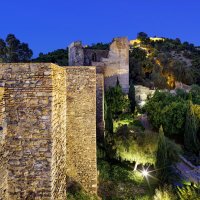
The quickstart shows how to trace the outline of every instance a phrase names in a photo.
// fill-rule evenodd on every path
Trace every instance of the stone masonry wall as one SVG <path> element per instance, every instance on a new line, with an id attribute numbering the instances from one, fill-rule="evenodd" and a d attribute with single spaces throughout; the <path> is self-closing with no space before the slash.
<path id="1" fill-rule="evenodd" d="M 7 158 L 8 160 L 7 164 L 8 176 L 7 180 L 8 186 L 7 190 L 8 194 L 8 199 L 50 199 L 51 195 L 51 153 L 52 139 L 50 134 L 51 132 L 51 102 L 52 96 L 51 75 L 50 77 L 51 70 L 48 64 L 9 64 L 5 65 L 0 65 L 1 71 L 0 76 L 0 80 L 5 80 L 5 108 L 7 125 L 6 144 L 5 148 L 8 152 Z"/>
<path id="2" fill-rule="evenodd" d="M 7 176 L 8 176 L 6 168 L 6 151 L 4 150 L 5 142 L 6 129 L 5 122 L 5 110 L 4 93 L 4 87 L 0 87 L 0 199 L 6 199 L 7 197 L 6 198 L 7 192 L 6 194 L 7 186 Z"/>
<path id="3" fill-rule="evenodd" d="M 91 62 L 100 62 L 102 58 L 107 58 L 108 56 L 109 50 L 105 50 L 93 49 L 86 49 L 88 48 L 84 49 L 84 66 L 89 66 L 93 63 Z M 96 60 L 93 59 L 96 58 Z"/>
<path id="4" fill-rule="evenodd" d="M 66 111 L 67 107 L 66 100 L 66 92 L 67 94 L 66 85 L 66 72 L 65 68 L 62 68 L 52 64 L 51 66 L 52 68 L 52 90 L 53 88 L 52 97 L 52 138 L 53 142 L 52 147 L 52 167 L 51 171 L 52 175 L 52 199 L 65 200 L 66 198 L 66 171 L 67 167 L 66 154 L 67 150 L 66 149 L 66 134 L 67 136 L 66 128 L 67 124 L 66 117 Z"/>
<path id="5" fill-rule="evenodd" d="M 104 77 L 102 73 L 97 73 L 96 78 L 96 110 L 97 129 L 97 138 L 98 140 L 103 141 L 104 137 L 104 105 Z"/>
<path id="6" fill-rule="evenodd" d="M 105 88 L 113 87 L 116 85 L 117 79 L 117 77 L 119 81 L 122 88 L 125 93 L 128 93 L 129 87 L 129 43 L 127 38 L 115 38 L 110 46 L 110 50 L 109 53 L 108 58 L 102 58 L 102 61 L 106 67 L 104 67 L 105 84 Z"/>
<path id="7" fill-rule="evenodd" d="M 73 42 L 69 47 L 69 51 L 68 55 L 69 61 L 69 66 L 83 66 L 84 64 L 84 53 L 82 43 L 79 41 L 75 42 Z"/>
<path id="8" fill-rule="evenodd" d="M 96 71 L 95 67 L 66 67 L 67 77 L 67 175 L 71 178 L 78 182 L 88 191 L 92 193 L 97 193 L 97 171 L 96 148 Z"/>
<path id="9" fill-rule="evenodd" d="M 66 177 L 69 176 L 73 178 L 83 186 L 89 192 L 96 193 L 97 189 L 96 137 L 96 69 L 93 67 L 71 67 L 63 68 L 50 63 L 24 64 L 0 64 L 0 86 L 4 86 L 0 90 L 0 122 L 3 128 L 3 132 L 0 132 L 0 144 L 5 144 L 0 146 L 0 199 L 6 200 L 25 199 L 48 200 L 52 199 L 57 200 L 61 200 L 66 198 Z"/>

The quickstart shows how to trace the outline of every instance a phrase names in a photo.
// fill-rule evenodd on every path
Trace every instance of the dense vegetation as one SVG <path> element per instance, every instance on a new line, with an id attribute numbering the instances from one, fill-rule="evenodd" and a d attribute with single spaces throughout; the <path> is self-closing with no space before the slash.
<path id="1" fill-rule="evenodd" d="M 133 44 L 130 50 L 130 87 L 128 95 L 123 93 L 118 80 L 116 86 L 107 90 L 105 94 L 104 116 L 105 118 L 105 137 L 103 141 L 98 141 L 97 156 L 98 154 L 99 188 L 98 195 L 104 200 L 179 200 L 195 200 L 200 199 L 200 186 L 185 182 L 175 170 L 175 166 L 179 159 L 180 155 L 187 157 L 195 165 L 200 165 L 200 87 L 197 85 L 200 84 L 200 51 L 196 49 L 193 45 L 186 42 L 182 43 L 178 38 L 174 40 L 165 38 L 160 40 L 151 40 L 146 33 L 140 32 L 138 36 L 139 43 Z M 32 53 L 27 44 L 20 42 L 14 35 L 9 34 L 5 41 L 0 39 L 0 62 L 27 62 L 31 60 Z M 153 96 L 149 97 L 144 107 L 140 109 L 136 104 L 134 84 L 140 84 L 161 89 L 170 89 L 175 87 L 175 81 L 179 81 L 193 86 L 189 92 L 178 89 L 172 94 L 167 91 L 161 91 L 157 90 Z M 68 49 L 59 49 L 47 54 L 40 53 L 39 57 L 31 61 L 36 62 L 51 62 L 64 66 L 68 65 Z M 73 182 L 67 187 L 67 199 L 76 200 L 96 200 L 97 197 L 89 194 L 77 183 Z M 109 48 L 108 44 L 99 43 L 86 47 L 89 48 L 105 50 Z M 151 126 L 144 126 L 144 115 Z"/>
<path id="2" fill-rule="evenodd" d="M 106 93 L 106 111 L 105 115 L 106 123 L 106 133 L 104 142 L 98 144 L 98 168 L 100 173 L 99 178 L 99 195 L 104 199 L 139 199 L 172 200 L 187 199 L 183 196 L 187 196 L 195 199 L 200 197 L 199 189 L 191 185 L 185 185 L 184 179 L 176 172 L 175 167 L 176 163 L 180 162 L 179 155 L 185 155 L 189 152 L 194 156 L 198 157 L 200 137 L 199 138 L 200 96 L 200 88 L 196 85 L 193 86 L 189 93 L 182 90 L 176 90 L 176 94 L 172 94 L 168 92 L 156 91 L 153 97 L 149 98 L 142 110 L 137 107 L 133 93 L 135 93 L 134 86 L 131 86 L 128 96 L 123 93 L 118 82 L 115 87 L 109 89 Z M 146 129 L 143 127 L 139 112 L 142 112 L 147 114 L 153 129 Z M 143 174 L 146 169 L 151 174 L 145 175 Z M 177 184 L 182 186 L 177 188 Z M 150 188 L 146 187 L 149 183 Z M 184 195 L 187 191 L 188 195 Z"/>
<path id="3" fill-rule="evenodd" d="M 179 81 L 189 85 L 194 84 L 200 84 L 199 74 L 200 76 L 200 50 L 194 47 L 194 45 L 187 42 L 182 43 L 178 38 L 174 40 L 173 39 L 163 38 L 163 40 L 151 40 L 146 33 L 139 33 L 137 39 L 141 42 L 133 44 L 130 50 L 130 79 L 135 83 L 139 83 L 150 87 L 163 88 L 173 88 L 175 85 L 175 81 Z"/>
<path id="4" fill-rule="evenodd" d="M 4 40 L 0 38 L 0 62 L 10 63 L 15 62 L 25 62 L 30 61 L 31 58 L 33 54 L 32 50 L 29 47 L 27 43 L 20 42 L 20 40 L 15 37 L 16 36 L 12 34 L 8 34 L 5 40 L 4 42 Z"/>
<path id="5" fill-rule="evenodd" d="M 104 43 L 100 42 L 101 43 L 98 43 L 86 46 L 85 48 L 91 49 L 104 50 L 109 50 L 109 44 L 108 43 Z"/>
<path id="6" fill-rule="evenodd" d="M 200 138 L 200 105 L 199 96 L 200 98 L 199 86 L 193 85 L 189 93 L 187 93 L 182 90 L 176 90 L 176 95 L 172 94 L 168 92 L 162 92 L 156 91 L 154 95 L 147 103 L 144 107 L 144 111 L 148 114 L 148 117 L 155 130 L 158 130 L 161 125 L 165 133 L 168 136 L 175 139 L 178 138 L 178 142 L 185 145 L 184 146 L 187 150 L 197 154 L 198 155 L 200 150 L 199 146 Z"/>
<path id="7" fill-rule="evenodd" d="M 59 49 L 57 50 L 56 50 L 52 52 L 50 52 L 46 54 L 40 53 L 38 58 L 31 60 L 34 62 L 38 62 L 53 63 L 57 64 L 61 66 L 68 66 L 68 49 Z"/>

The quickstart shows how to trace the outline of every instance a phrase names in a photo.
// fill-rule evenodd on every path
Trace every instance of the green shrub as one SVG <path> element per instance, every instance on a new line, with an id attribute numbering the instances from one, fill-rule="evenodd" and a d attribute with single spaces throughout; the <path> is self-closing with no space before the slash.
<path id="1" fill-rule="evenodd" d="M 165 184 L 163 188 L 160 188 L 155 190 L 155 194 L 153 198 L 153 200 L 177 200 L 177 197 L 173 190 L 171 186 L 166 185 Z"/>
<path id="2" fill-rule="evenodd" d="M 179 179 L 178 178 L 176 174 L 172 168 L 172 165 L 179 160 L 179 156 L 181 152 L 181 150 L 180 146 L 175 143 L 164 136 L 164 133 L 162 128 L 161 126 L 159 133 L 158 145 L 156 161 L 156 167 L 158 171 L 158 176 L 161 183 L 172 182 L 175 180 Z"/>
<path id="3" fill-rule="evenodd" d="M 70 183 L 67 188 L 67 200 L 96 200 L 98 199 L 96 195 L 89 194 L 84 190 L 80 184 L 74 181 Z"/>
<path id="4" fill-rule="evenodd" d="M 105 161 L 101 160 L 99 160 L 98 163 L 99 179 L 105 181 L 110 179 L 110 171 L 111 169 L 109 163 Z"/>
<path id="5" fill-rule="evenodd" d="M 119 166 L 114 165 L 113 167 L 112 165 L 111 171 L 112 169 L 111 173 L 112 171 L 112 180 L 115 181 L 123 181 L 127 182 L 125 181 L 130 181 L 129 176 L 129 171 Z"/>
<path id="6" fill-rule="evenodd" d="M 200 198 L 200 189 L 198 188 L 197 188 L 190 186 L 186 186 L 182 188 L 178 188 L 178 195 L 180 199 L 181 200 L 199 200 Z"/>
<path id="7" fill-rule="evenodd" d="M 107 90 L 105 94 L 105 98 L 107 105 L 108 108 L 110 109 L 111 113 L 116 114 L 121 113 L 129 109 L 130 102 L 129 101 L 128 96 L 123 93 L 122 88 L 119 83 L 119 81 L 118 80 L 115 87 L 111 87 Z"/>
<path id="8" fill-rule="evenodd" d="M 137 196 L 133 199 L 136 200 L 151 200 L 152 198 L 148 195 L 143 195 L 141 196 Z"/>

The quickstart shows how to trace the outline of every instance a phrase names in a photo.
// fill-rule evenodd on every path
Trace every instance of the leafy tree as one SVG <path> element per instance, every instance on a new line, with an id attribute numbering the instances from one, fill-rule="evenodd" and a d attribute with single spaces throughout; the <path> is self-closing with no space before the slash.
<path id="1" fill-rule="evenodd" d="M 148 34 L 147 34 L 144 32 L 139 32 L 137 35 L 137 39 L 142 40 L 140 41 L 145 41 L 146 42 L 149 38 L 148 39 Z"/>
<path id="2" fill-rule="evenodd" d="M 193 103 L 196 104 L 200 104 L 200 86 L 198 85 L 192 85 L 190 92 L 191 98 Z"/>
<path id="3" fill-rule="evenodd" d="M 154 86 L 159 89 L 163 89 L 168 88 L 167 83 L 167 79 L 159 73 L 158 73 L 154 71 L 153 71 L 151 75 L 151 79 L 154 83 Z"/>
<path id="4" fill-rule="evenodd" d="M 40 62 L 55 63 L 61 66 L 68 66 L 68 49 L 58 49 L 52 52 L 50 52 L 46 54 L 40 53 L 38 58 L 31 60 L 35 62 Z"/>
<path id="5" fill-rule="evenodd" d="M 140 48 L 136 47 L 132 48 L 130 50 L 130 58 L 134 58 L 136 62 L 137 61 L 138 62 L 146 60 L 147 53 L 146 52 L 146 51 Z"/>
<path id="6" fill-rule="evenodd" d="M 6 44 L 4 40 L 0 39 L 0 62 L 6 62 Z"/>
<path id="7" fill-rule="evenodd" d="M 162 124 L 166 134 L 168 135 L 179 134 L 183 132 L 184 130 L 185 121 L 186 111 L 186 104 L 182 101 L 183 102 L 179 101 L 181 102 L 173 102 L 167 106 L 166 105 L 162 111 L 163 118 L 162 119 Z"/>
<path id="8" fill-rule="evenodd" d="M 149 120 L 155 129 L 158 130 L 161 125 L 162 125 L 166 135 L 169 135 L 178 134 L 183 136 L 184 127 L 186 114 L 187 107 L 186 104 L 186 100 L 188 99 L 188 95 L 182 96 L 181 97 L 180 93 L 176 96 L 171 94 L 168 92 L 162 92 L 156 91 L 153 97 L 148 100 L 143 109 L 147 112 Z"/>
<path id="9" fill-rule="evenodd" d="M 90 46 L 85 47 L 88 49 L 92 49 L 103 50 L 109 50 L 109 46 L 111 46 L 107 43 L 103 43 L 102 42 L 94 44 L 93 44 Z"/>
<path id="10" fill-rule="evenodd" d="M 151 79 L 158 88 L 166 88 L 166 86 L 162 83 L 166 84 L 166 81 L 164 81 L 164 78 L 168 78 L 168 84 L 172 89 L 174 86 L 174 84 L 170 82 L 179 81 L 189 85 L 196 83 L 199 84 L 200 82 L 200 50 L 194 47 L 194 45 L 187 42 L 182 43 L 179 38 L 174 39 L 164 38 L 161 40 L 154 41 L 150 40 L 147 34 L 143 32 L 138 33 L 138 38 L 141 42 L 139 45 L 137 44 L 130 49 L 130 79 L 131 79 L 138 83 L 149 86 L 151 83 L 149 79 L 149 75 L 151 75 Z M 131 52 L 133 51 L 134 47 L 135 47 L 146 52 L 147 55 L 144 61 L 139 60 L 136 55 L 135 59 Z M 157 65 L 156 61 L 160 61 L 160 65 Z M 169 82 L 169 76 L 174 78 L 172 79 Z M 162 84 L 160 87 L 159 80 Z M 190 66 L 190 62 L 192 63 L 192 67 Z M 156 69 L 160 68 L 159 71 Z"/>
<path id="11" fill-rule="evenodd" d="M 29 48 L 28 44 L 24 43 L 22 43 L 12 34 L 8 34 L 6 39 L 5 41 L 1 39 L 0 40 L 0 62 L 9 62 L 7 63 L 16 62 L 25 62 L 29 61 L 33 54 L 32 50 Z"/>
<path id="12" fill-rule="evenodd" d="M 123 125 L 125 126 L 120 127 L 117 132 L 114 136 L 116 153 L 117 157 L 123 160 L 129 161 L 130 163 L 135 162 L 135 170 L 137 169 L 137 165 L 140 164 L 147 164 L 147 163 L 151 164 L 155 164 L 155 154 L 157 147 L 157 134 L 153 132 L 142 132 L 140 128 L 132 127 L 128 127 L 127 125 Z"/>
<path id="13" fill-rule="evenodd" d="M 122 112 L 128 109 L 129 105 L 129 101 L 127 97 L 123 92 L 121 87 L 118 82 L 117 82 L 115 87 L 111 88 L 111 86 L 106 92 L 105 97 L 107 104 L 107 105 L 113 114 L 121 113 Z"/>
<path id="14" fill-rule="evenodd" d="M 130 79 L 133 83 L 137 82 L 138 83 L 142 82 L 142 79 L 145 77 L 144 74 L 142 66 L 144 66 L 144 64 L 146 61 L 146 55 L 147 55 L 146 51 L 142 49 L 137 47 L 138 48 L 133 47 L 135 48 L 131 48 L 129 54 L 129 67 Z"/>
<path id="15" fill-rule="evenodd" d="M 129 94 L 130 106 L 131 112 L 134 113 L 136 104 L 135 95 L 135 88 L 133 83 L 131 82 L 129 90 Z"/>
<path id="16" fill-rule="evenodd" d="M 171 104 L 174 100 L 174 95 L 173 97 L 170 93 L 164 92 L 159 92 L 157 89 L 156 91 L 153 96 L 153 97 L 149 99 L 146 103 L 144 107 L 144 110 L 147 112 L 148 116 L 149 119 L 151 123 L 156 130 L 159 130 L 159 128 L 162 124 L 163 120 L 163 114 L 162 114 L 164 107 Z"/>
<path id="17" fill-rule="evenodd" d="M 187 150 L 190 151 L 195 152 L 193 153 L 198 153 L 199 149 L 199 142 L 197 138 L 197 132 L 198 128 L 197 125 L 197 121 L 196 116 L 195 116 L 192 102 L 190 101 L 188 105 L 186 119 L 185 127 L 184 138 L 184 144 Z"/>

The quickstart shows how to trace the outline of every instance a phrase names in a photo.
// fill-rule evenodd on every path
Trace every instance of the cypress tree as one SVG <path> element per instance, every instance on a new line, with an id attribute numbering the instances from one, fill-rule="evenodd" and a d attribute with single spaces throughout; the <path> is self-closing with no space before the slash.
<path id="1" fill-rule="evenodd" d="M 161 181 L 161 182 L 165 182 L 167 174 L 168 159 L 167 150 L 167 145 L 166 138 L 165 138 L 162 126 L 161 126 L 159 130 L 158 145 L 157 153 L 156 158 L 156 167 L 158 171 L 158 176 Z"/>
<path id="2" fill-rule="evenodd" d="M 107 108 L 106 118 L 105 125 L 106 130 L 109 134 L 113 134 L 113 118 L 111 109 L 108 107 Z"/>
<path id="3" fill-rule="evenodd" d="M 186 119 L 185 127 L 184 138 L 184 142 L 185 148 L 189 151 L 196 153 L 199 151 L 199 143 L 197 137 L 197 129 L 198 131 L 197 122 L 194 112 L 192 101 L 189 101 L 187 110 Z"/>
<path id="4" fill-rule="evenodd" d="M 130 108 L 132 113 L 134 113 L 136 104 L 135 97 L 135 88 L 133 83 L 131 82 L 129 90 L 129 94 L 128 94 L 130 102 Z"/>

